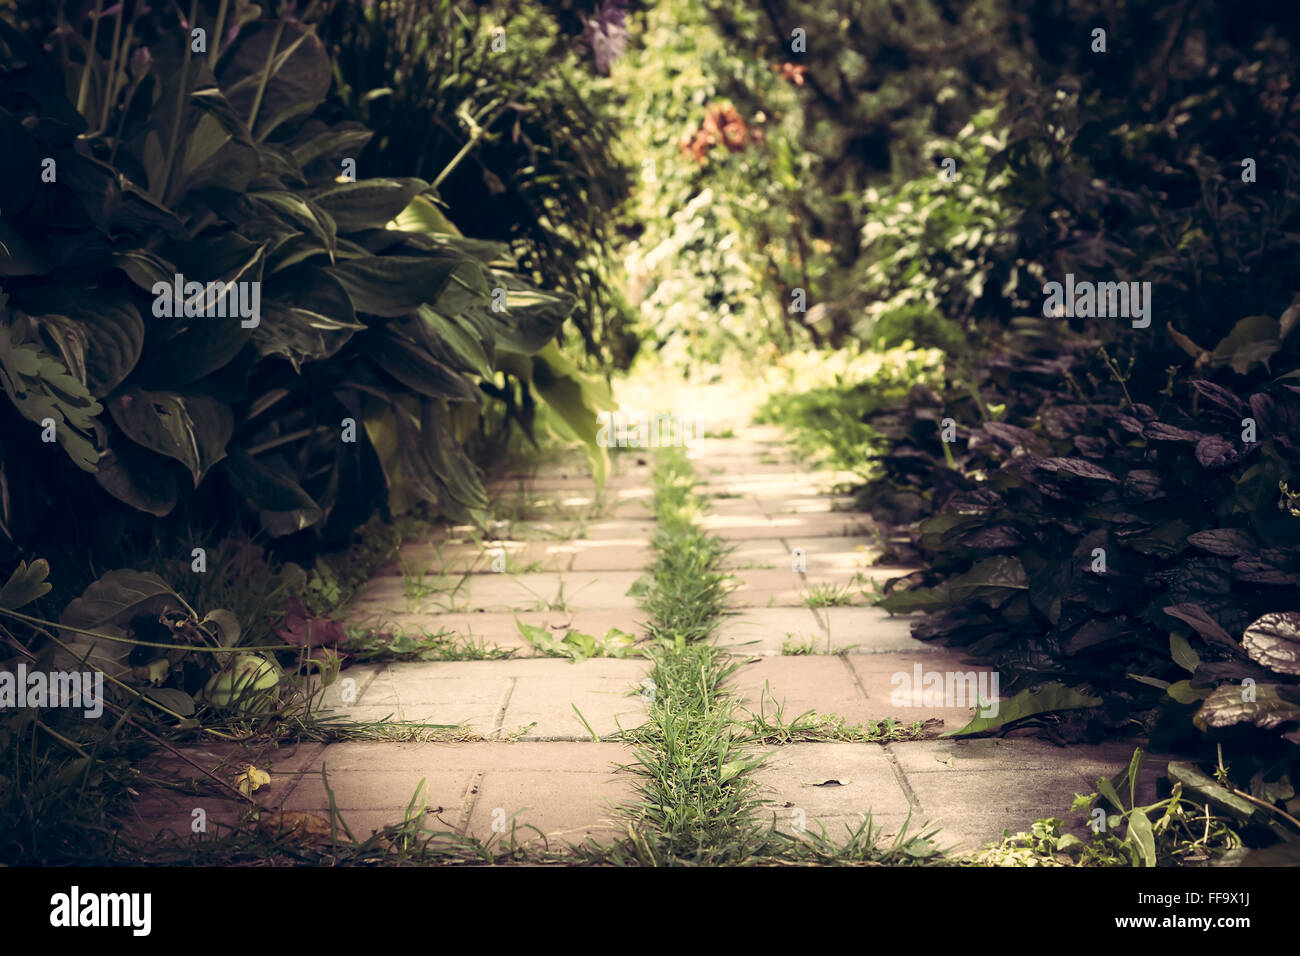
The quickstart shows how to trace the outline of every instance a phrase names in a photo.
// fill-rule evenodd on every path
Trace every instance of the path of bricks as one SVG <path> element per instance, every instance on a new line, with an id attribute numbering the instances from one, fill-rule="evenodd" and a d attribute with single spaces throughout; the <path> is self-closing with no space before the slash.
<path id="1" fill-rule="evenodd" d="M 257 795 L 265 806 L 327 814 L 328 801 L 319 770 L 325 765 L 339 811 L 358 838 L 401 819 L 421 779 L 431 826 L 489 839 L 507 819 L 546 835 L 552 849 L 587 838 L 615 839 L 620 832 L 613 807 L 636 797 L 628 745 L 591 741 L 645 720 L 639 684 L 648 667 L 643 659 L 592 658 L 580 663 L 539 656 L 518 633 L 515 618 L 562 636 L 568 628 L 599 636 L 613 626 L 644 638 L 637 600 L 626 593 L 651 561 L 650 458 L 621 451 L 601 497 L 581 465 L 553 465 L 497 483 L 504 510 L 522 517 L 496 529 L 499 540 L 475 542 L 469 528 L 450 529 L 440 540 L 407 544 L 400 563 L 374 578 L 350 611 L 353 623 L 455 633 L 482 646 L 515 649 L 511 659 L 382 664 L 350 667 L 326 693 L 330 713 L 356 720 L 397 720 L 461 726 L 473 740 L 451 743 L 350 742 L 281 749 L 271 757 L 272 785 Z M 973 671 L 960 655 L 910 638 L 909 623 L 870 606 L 860 593 L 852 605 L 810 610 L 803 599 L 816 585 L 850 586 L 856 574 L 883 580 L 906 570 L 871 567 L 877 540 L 865 517 L 841 509 L 847 501 L 828 492 L 840 476 L 795 464 L 778 431 L 720 417 L 699 427 L 735 436 L 695 440 L 690 456 L 710 506 L 705 525 L 735 547 L 728 562 L 739 583 L 717 640 L 746 662 L 732 680 L 747 709 L 771 711 L 778 701 L 787 720 L 810 710 L 845 717 L 850 724 L 892 716 L 904 721 L 941 719 L 935 734 L 965 725 L 975 712 L 968 709 L 891 704 L 895 673 Z M 1097 776 L 1117 774 L 1132 754 L 1132 742 L 1061 748 L 1033 737 L 960 741 L 929 739 L 887 745 L 807 742 L 778 746 L 758 773 L 779 826 L 823 826 L 833 838 L 868 812 L 888 832 L 897 832 L 908 816 L 943 826 L 939 844 L 969 851 L 1044 816 L 1065 817 L 1075 794 L 1093 792 Z M 187 799 L 175 797 L 179 833 L 189 828 Z M 507 554 L 504 574 L 491 570 L 493 546 Z M 431 590 L 423 597 L 410 583 L 421 570 Z M 792 570 L 796 548 L 804 554 L 804 571 Z M 535 838 L 535 831 L 518 829 L 517 839 Z"/>

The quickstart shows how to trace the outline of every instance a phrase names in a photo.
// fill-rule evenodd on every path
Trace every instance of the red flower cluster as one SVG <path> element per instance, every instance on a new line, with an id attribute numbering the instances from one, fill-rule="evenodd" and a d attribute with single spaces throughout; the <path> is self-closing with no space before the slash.
<path id="1" fill-rule="evenodd" d="M 716 146 L 723 145 L 732 152 L 737 152 L 762 141 L 761 130 L 750 128 L 732 104 L 708 106 L 702 126 L 692 135 L 684 137 L 679 145 L 681 151 L 703 166 L 710 150 Z"/>

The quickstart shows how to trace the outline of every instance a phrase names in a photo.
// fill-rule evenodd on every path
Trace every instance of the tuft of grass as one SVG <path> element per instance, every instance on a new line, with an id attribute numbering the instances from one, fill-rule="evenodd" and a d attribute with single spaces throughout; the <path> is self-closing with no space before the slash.
<path id="1" fill-rule="evenodd" d="M 768 744 L 783 744 L 814 741 L 827 742 L 884 743 L 923 739 L 929 730 L 937 729 L 940 722 L 936 720 L 926 721 L 899 722 L 890 717 L 852 725 L 842 716 L 818 713 L 812 710 L 806 711 L 790 719 L 786 720 L 784 701 L 777 701 L 771 693 L 770 685 L 765 685 L 758 713 L 751 713 L 743 725 L 753 742 Z"/>
<path id="2" fill-rule="evenodd" d="M 840 606 L 849 606 L 853 604 L 854 598 L 850 585 L 837 585 L 829 583 L 810 586 L 803 597 L 803 604 L 810 608 L 824 608 Z"/>

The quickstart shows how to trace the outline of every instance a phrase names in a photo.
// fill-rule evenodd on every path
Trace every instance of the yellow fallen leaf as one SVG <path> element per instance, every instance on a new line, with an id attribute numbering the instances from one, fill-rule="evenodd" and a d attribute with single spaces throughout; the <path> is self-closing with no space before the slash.
<path id="1" fill-rule="evenodd" d="M 264 786 L 269 786 L 271 782 L 270 774 L 250 764 L 236 779 L 235 783 L 240 792 L 247 796 Z"/>
<path id="2" fill-rule="evenodd" d="M 264 816 L 259 823 L 264 832 L 279 838 L 293 839 L 298 842 L 310 844 L 327 843 L 331 842 L 331 829 L 329 821 L 315 814 L 303 811 L 291 811 L 287 810 Z"/>

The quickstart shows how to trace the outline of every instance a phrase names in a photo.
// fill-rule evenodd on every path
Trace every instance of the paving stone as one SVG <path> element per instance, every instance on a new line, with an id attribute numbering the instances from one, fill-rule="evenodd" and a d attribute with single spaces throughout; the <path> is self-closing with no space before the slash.
<path id="1" fill-rule="evenodd" d="M 783 719 L 788 722 L 807 711 L 838 715 L 853 723 L 891 716 L 884 709 L 872 707 L 862 695 L 852 673 L 843 659 L 836 656 L 800 656 L 796 657 L 765 657 L 745 665 L 730 678 L 729 689 L 740 698 L 740 709 L 754 714 L 765 713 L 770 719 L 779 705 L 782 709 Z"/>
<path id="2" fill-rule="evenodd" d="M 269 811 L 283 807 L 304 775 L 325 748 L 321 743 L 285 745 L 213 744 L 201 747 L 178 747 L 184 757 L 164 751 L 153 753 L 140 766 L 142 780 L 135 785 L 138 793 L 117 821 L 123 839 L 131 844 L 149 844 L 158 839 L 187 841 L 198 838 L 192 828 L 196 820 L 203 819 L 207 836 L 218 837 L 241 822 L 253 805 L 226 791 L 203 770 L 209 771 L 226 784 L 235 785 L 236 778 L 250 764 L 271 774 L 271 782 L 253 793 L 257 806 Z M 150 778 L 171 781 L 180 786 L 156 786 L 147 782 Z M 203 810 L 203 818 L 194 816 L 195 809 Z"/>
<path id="3" fill-rule="evenodd" d="M 653 521 L 611 519 L 599 521 L 588 522 L 579 534 L 573 537 L 596 540 L 637 538 L 642 539 L 649 539 L 653 536 L 656 526 Z"/>
<path id="4" fill-rule="evenodd" d="M 612 841 L 624 831 L 614 825 L 617 805 L 636 799 L 636 776 L 618 767 L 636 762 L 631 748 L 623 745 L 582 743 L 401 744 L 358 742 L 330 745 L 321 756 L 340 811 L 359 840 L 380 827 L 400 822 L 417 787 L 424 781 L 425 830 L 451 829 L 498 842 L 509 835 L 494 831 L 494 824 L 509 826 L 513 816 L 518 844 L 534 843 L 540 838 L 529 826 L 539 829 L 554 850 L 590 837 Z M 329 797 L 317 773 L 293 796 L 289 808 L 326 813 Z"/>
<path id="5" fill-rule="evenodd" d="M 463 725 L 485 737 L 499 729 L 501 716 L 512 688 L 511 677 L 493 666 L 509 662 L 485 662 L 426 662 L 389 665 L 385 674 L 372 685 L 371 692 L 358 697 L 356 705 L 368 708 L 397 707 L 397 719 L 410 722 L 444 725 Z M 391 688 L 393 699 L 374 697 L 379 687 Z"/>
<path id="6" fill-rule="evenodd" d="M 1113 780 L 1127 768 L 1137 747 L 1145 748 L 1144 740 L 1115 740 L 1096 745 L 1074 744 L 1062 747 L 1035 737 L 1007 737 L 995 739 L 959 739 L 919 741 L 894 744 L 889 746 L 910 781 L 917 774 L 949 774 L 954 771 L 990 773 L 1008 776 L 1025 773 L 1070 771 L 1077 779 L 1078 785 L 1094 791 L 1097 778 L 1105 776 Z M 1163 774 L 1169 758 L 1165 755 L 1145 754 L 1139 776 L 1139 798 L 1150 802 L 1156 798 L 1156 783 Z"/>
<path id="7" fill-rule="evenodd" d="M 648 539 L 620 539 L 598 540 L 581 539 L 570 542 L 563 547 L 571 552 L 571 567 L 575 571 L 644 570 L 654 560 L 654 551 Z"/>
<path id="8" fill-rule="evenodd" d="M 571 552 L 560 543 L 552 542 L 509 540 L 486 540 L 479 544 L 412 542 L 403 546 L 399 559 L 380 569 L 376 576 L 401 576 L 412 570 L 428 574 L 448 576 L 467 573 L 486 574 L 495 573 L 494 562 L 500 552 L 505 558 L 504 573 L 518 573 L 521 569 L 539 565 L 542 571 L 566 571 L 572 559 Z"/>
<path id="9" fill-rule="evenodd" d="M 944 828 L 938 842 L 942 845 L 952 842 L 975 848 L 986 842 L 1000 840 L 1004 829 L 1025 830 L 1039 817 L 1067 817 L 1076 793 L 1092 791 L 1080 784 L 1080 778 L 1067 766 L 1030 771 L 994 772 L 955 770 L 940 774 L 931 773 L 908 775 L 908 783 L 919 803 L 919 814 L 930 823 Z"/>
<path id="10" fill-rule="evenodd" d="M 912 616 L 893 616 L 882 609 L 874 607 L 831 607 L 816 609 L 815 614 L 828 630 L 832 652 L 854 654 L 868 654 L 891 653 L 921 655 L 942 652 L 942 646 L 917 640 L 911 636 Z"/>
<path id="11" fill-rule="evenodd" d="M 494 838 L 507 843 L 513 825 L 513 839 L 522 846 L 543 842 L 553 852 L 591 840 L 608 845 L 627 833 L 617 808 L 637 801 L 636 776 L 627 772 L 614 772 L 615 762 L 633 762 L 630 752 L 620 747 L 612 754 L 603 752 L 614 748 L 607 744 L 561 744 L 556 746 L 598 748 L 581 768 L 549 766 L 531 770 L 510 770 L 494 767 L 483 774 L 466 832 L 484 841 Z"/>
<path id="12" fill-rule="evenodd" d="M 867 813 L 906 816 L 912 807 L 884 748 L 876 744 L 824 743 L 794 743 L 768 750 L 766 762 L 755 772 L 755 779 L 764 789 L 764 797 L 779 808 L 804 810 L 809 821 L 827 817 L 856 817 Z"/>
<path id="13" fill-rule="evenodd" d="M 776 536 L 785 539 L 829 537 L 836 536 L 861 536 L 870 531 L 872 526 L 869 517 L 861 515 L 832 513 L 830 514 L 781 514 L 772 516 L 769 520 Z"/>
<path id="14" fill-rule="evenodd" d="M 244 801 L 231 798 L 219 798 L 181 793 L 170 788 L 144 787 L 114 822 L 119 828 L 119 838 L 128 846 L 140 847 L 189 841 L 205 837 L 216 838 L 227 834 L 238 825 L 252 807 Z M 275 796 L 259 797 L 259 804 L 270 809 L 279 808 Z M 192 827 L 201 819 L 206 832 L 196 835 Z M 203 816 L 197 818 L 194 810 L 203 810 Z"/>
<path id="15" fill-rule="evenodd" d="M 853 500 L 851 496 L 820 495 L 816 496 L 801 495 L 803 496 L 762 496 L 755 499 L 761 506 L 764 513 L 770 516 L 786 514 L 842 513 L 852 506 Z"/>
<path id="16" fill-rule="evenodd" d="M 578 663 L 557 658 L 535 658 L 523 660 L 401 663 L 388 665 L 350 704 L 337 703 L 326 715 L 351 720 L 379 720 L 391 714 L 393 720 L 464 727 L 485 737 L 511 735 L 530 725 L 521 739 L 588 739 L 590 735 L 577 710 L 600 736 L 637 726 L 647 718 L 638 685 L 649 669 L 646 660 L 595 658 Z"/>
<path id="17" fill-rule="evenodd" d="M 563 738 L 585 740 L 590 737 L 587 725 L 598 735 L 604 736 L 639 726 L 648 718 L 639 683 L 649 671 L 649 662 L 641 660 L 589 659 L 580 663 L 557 660 L 530 660 L 528 669 L 518 669 L 502 725 L 502 733 L 511 733 L 535 723 L 520 739 Z"/>
<path id="18" fill-rule="evenodd" d="M 642 576 L 637 571 L 610 571 L 601 573 L 587 572 L 474 575 L 464 579 L 453 592 L 437 593 L 412 601 L 407 598 L 401 582 L 393 579 L 375 579 L 349 609 L 349 619 L 361 621 L 402 613 L 433 612 L 499 612 L 541 610 L 548 604 L 560 604 L 574 610 L 638 609 L 638 600 L 625 592 Z"/>
<path id="19" fill-rule="evenodd" d="M 493 612 L 419 615 L 411 617 L 421 628 L 432 633 L 444 630 L 462 638 L 487 647 L 514 648 L 517 656 L 538 656 L 540 652 L 535 651 L 518 629 L 516 620 L 528 626 L 547 628 L 560 638 L 569 631 L 601 636 L 614 627 L 638 637 L 644 636 L 644 613 L 619 610 L 592 610 L 588 611 L 553 611 Z"/>
<path id="20" fill-rule="evenodd" d="M 808 593 L 801 576 L 790 570 L 753 570 L 743 569 L 732 572 L 737 582 L 737 587 L 728 595 L 728 604 L 734 607 L 802 606 Z"/>
<path id="21" fill-rule="evenodd" d="M 625 592 L 641 577 L 636 571 L 608 571 L 600 573 L 586 572 L 525 574 L 473 580 L 468 587 L 467 605 L 471 608 L 486 611 L 534 610 L 548 603 L 562 603 L 566 609 L 579 610 L 638 609 L 638 600 Z"/>
<path id="22" fill-rule="evenodd" d="M 746 655 L 780 656 L 789 634 L 796 642 L 813 638 L 821 646 L 825 640 L 821 625 L 811 610 L 805 607 L 773 607 L 769 608 L 747 608 L 740 614 L 726 617 L 717 632 L 716 641 L 718 645 Z"/>
<path id="23" fill-rule="evenodd" d="M 780 569 L 792 567 L 791 551 L 778 539 L 755 538 L 735 541 L 733 550 L 722 559 L 721 566 L 725 569 Z"/>
<path id="24" fill-rule="evenodd" d="M 699 519 L 698 525 L 709 533 L 726 541 L 738 541 L 759 538 L 771 539 L 777 536 L 769 519 L 758 513 L 751 515 L 724 515 L 720 514 L 706 515 Z"/>
<path id="25" fill-rule="evenodd" d="M 712 515 L 730 517 L 747 517 L 763 520 L 767 517 L 757 499 L 744 497 L 736 498 L 713 498 L 708 500 L 707 507 L 707 513 Z"/>
<path id="26" fill-rule="evenodd" d="M 877 538 L 867 535 L 834 535 L 800 534 L 792 532 L 781 534 L 781 541 L 789 550 L 802 549 L 809 567 L 813 569 L 824 556 L 845 553 L 856 555 L 873 556 L 879 543 Z"/>
<path id="27" fill-rule="evenodd" d="M 418 767 L 390 767 L 388 749 L 392 744 L 369 741 L 370 765 L 364 769 L 348 770 L 336 766 L 328 749 L 322 758 L 329 787 L 333 791 L 335 803 L 358 838 L 365 839 L 357 829 L 357 819 L 351 811 L 384 811 L 382 822 L 370 823 L 370 830 L 399 822 L 419 789 L 416 808 L 423 799 L 425 807 L 446 822 L 458 823 L 466 794 L 476 776 L 472 770 L 449 770 L 438 766 L 436 755 L 427 755 Z M 284 809 L 318 812 L 328 819 L 329 797 L 318 767 L 316 773 L 306 776 L 286 803 Z"/>
<path id="28" fill-rule="evenodd" d="M 851 666 L 876 717 L 890 716 L 905 722 L 939 719 L 943 721 L 942 731 L 961 729 L 978 713 L 973 706 L 962 706 L 955 694 L 942 705 L 926 702 L 926 683 L 930 674 L 939 674 L 947 687 L 949 675 L 976 673 L 993 673 L 988 667 L 964 663 L 959 655 L 947 650 L 926 653 L 906 652 L 853 655 L 843 658 Z M 917 668 L 920 668 L 920 686 L 917 688 Z M 992 692 L 991 676 L 985 686 Z M 958 689 L 954 675 L 953 691 Z M 968 685 L 962 683 L 963 692 Z"/>

